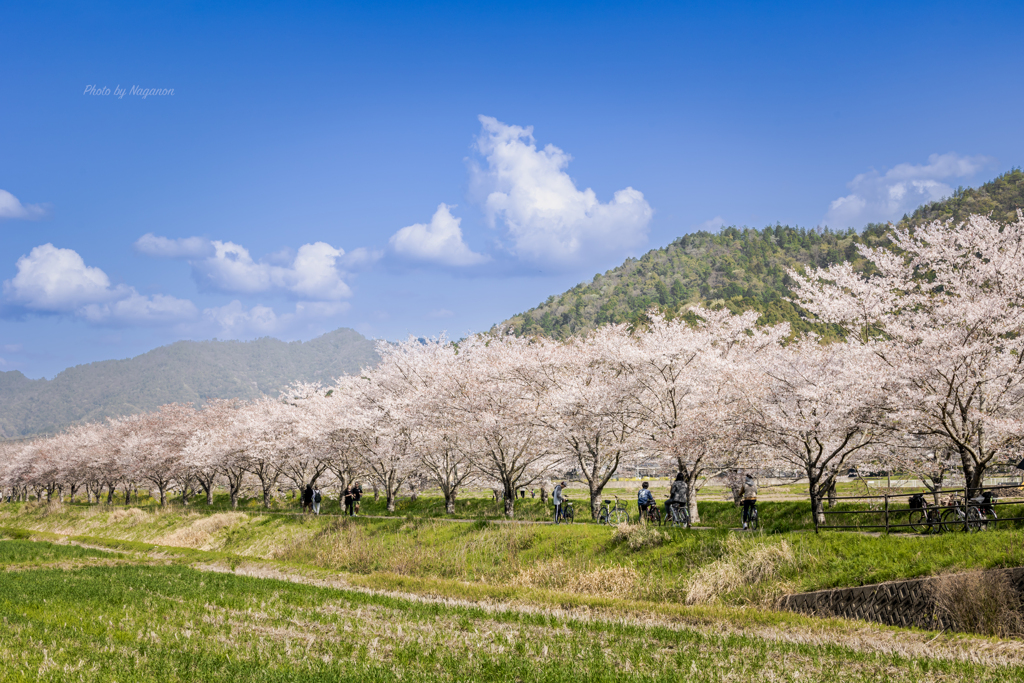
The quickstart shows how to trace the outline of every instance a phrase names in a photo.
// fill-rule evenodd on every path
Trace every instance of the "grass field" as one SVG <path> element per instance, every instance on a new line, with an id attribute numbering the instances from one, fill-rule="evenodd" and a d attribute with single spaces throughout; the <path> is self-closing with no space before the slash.
<path id="1" fill-rule="evenodd" d="M 429 599 L 209 571 L 210 567 L 140 556 L 111 566 L 67 566 L 83 559 L 82 548 L 23 541 L 0 541 L 0 553 L 18 569 L 6 571 L 0 584 L 0 678 L 6 681 L 293 681 L 305 680 L 530 681 L 624 680 L 757 681 L 998 681 L 1022 680 L 1021 647 L 974 638 L 939 636 L 749 610 L 743 612 L 622 603 L 546 607 Z M 56 566 L 38 565 L 43 556 Z"/>
<path id="2" fill-rule="evenodd" d="M 481 497 L 464 500 L 466 513 L 494 509 L 495 515 L 468 522 L 446 519 L 438 499 L 423 495 L 391 516 L 300 516 L 285 504 L 270 514 L 253 505 L 232 512 L 223 505 L 182 507 L 1 504 L 0 508 L 0 680 L 396 680 L 830 680 L 1024 680 L 1024 643 L 904 630 L 776 612 L 771 607 L 782 594 L 979 568 L 1024 566 L 1024 546 L 1020 529 L 942 535 L 813 533 L 806 503 L 785 500 L 760 502 L 765 533 L 736 533 L 737 509 L 722 500 L 701 500 L 704 530 L 503 522 L 494 503 Z M 537 499 L 527 499 L 523 509 L 546 521 L 548 513 Z M 363 512 L 380 512 L 369 498 Z"/>

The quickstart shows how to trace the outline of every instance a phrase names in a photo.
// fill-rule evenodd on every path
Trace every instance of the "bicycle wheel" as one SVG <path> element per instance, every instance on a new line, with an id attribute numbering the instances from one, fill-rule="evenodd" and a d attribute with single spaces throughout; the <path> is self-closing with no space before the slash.
<path id="1" fill-rule="evenodd" d="M 570 524 L 574 524 L 574 510 L 571 505 L 567 507 L 564 513 L 564 521 Z"/>
<path id="2" fill-rule="evenodd" d="M 909 519 L 910 528 L 915 532 L 920 533 L 927 531 L 930 526 L 927 521 L 927 516 L 924 510 L 917 509 L 910 512 Z"/>
<path id="3" fill-rule="evenodd" d="M 984 517 L 978 508 L 972 506 L 967 509 L 967 515 L 965 523 L 966 531 L 973 532 L 981 531 L 985 524 Z"/>
<path id="4" fill-rule="evenodd" d="M 998 523 L 998 516 L 995 510 L 993 509 L 986 513 L 987 518 L 986 530 L 996 530 Z"/>
<path id="5" fill-rule="evenodd" d="M 756 507 L 751 510 L 750 516 L 748 520 L 749 529 L 752 531 L 758 530 L 759 526 L 758 512 Z"/>
<path id="6" fill-rule="evenodd" d="M 949 532 L 964 531 L 966 528 L 965 521 L 959 508 L 953 507 L 943 511 L 941 519 L 941 530 L 944 532 Z"/>
<path id="7" fill-rule="evenodd" d="M 609 517 L 609 523 L 615 525 L 621 524 L 621 523 L 630 521 L 627 513 L 623 510 L 619 509 L 615 509 L 610 512 Z"/>
<path id="8" fill-rule="evenodd" d="M 607 508 L 602 507 L 599 511 L 597 519 L 598 524 L 609 524 L 609 516 Z"/>

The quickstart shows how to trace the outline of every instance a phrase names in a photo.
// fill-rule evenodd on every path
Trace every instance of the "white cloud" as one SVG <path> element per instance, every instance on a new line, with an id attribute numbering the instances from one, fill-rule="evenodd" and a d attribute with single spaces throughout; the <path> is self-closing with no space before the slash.
<path id="1" fill-rule="evenodd" d="M 83 305 L 93 303 L 102 303 L 128 296 L 131 292 L 123 284 L 112 290 L 108 276 L 99 268 L 86 266 L 81 256 L 73 250 L 57 248 L 48 243 L 33 248 L 28 255 L 19 258 L 16 265 L 18 272 L 14 278 L 4 283 L 4 292 L 8 300 L 33 310 L 53 312 L 70 312 Z"/>
<path id="2" fill-rule="evenodd" d="M 600 204 L 592 188 L 580 191 L 565 170 L 572 157 L 551 144 L 538 151 L 531 127 L 509 126 L 491 117 L 480 116 L 482 131 L 476 145 L 487 162 L 487 169 L 471 166 L 473 186 L 481 196 L 488 219 L 493 227 L 499 221 L 506 225 L 513 253 L 526 260 L 559 264 L 578 262 L 598 253 L 617 253 L 640 244 L 645 240 L 653 211 L 641 192 L 629 187 L 615 192 L 611 202 Z"/>
<path id="3" fill-rule="evenodd" d="M 259 304 L 247 309 L 239 300 L 234 300 L 225 306 L 203 309 L 202 316 L 207 322 L 216 325 L 223 337 L 242 337 L 277 333 L 297 323 L 337 316 L 349 310 L 350 306 L 349 302 L 297 302 L 293 313 L 278 314 L 270 307 Z"/>
<path id="4" fill-rule="evenodd" d="M 335 248 L 324 242 L 303 245 L 298 250 L 290 265 L 277 265 L 273 263 L 253 260 L 248 250 L 232 242 L 213 241 L 214 254 L 208 258 L 191 261 L 196 279 L 208 288 L 232 293 L 260 293 L 277 289 L 285 291 L 298 298 L 320 301 L 333 301 L 350 297 L 353 293 L 343 279 L 344 273 L 337 268 L 337 263 L 345 254 L 344 250 Z"/>
<path id="5" fill-rule="evenodd" d="M 44 205 L 36 204 L 23 204 L 12 194 L 4 190 L 0 189 L 0 220 L 5 219 L 17 219 L 36 220 L 45 217 L 48 213 L 47 209 Z"/>
<path id="6" fill-rule="evenodd" d="M 112 288 L 108 277 L 100 268 L 87 266 L 75 250 L 58 248 L 48 243 L 33 248 L 31 252 L 17 261 L 18 272 L 13 279 L 4 282 L 3 289 L 6 299 L 31 311 L 43 313 L 71 313 L 95 323 L 168 323 L 194 318 L 197 312 L 191 301 L 164 295 L 142 296 L 133 288 L 122 284 Z"/>
<path id="7" fill-rule="evenodd" d="M 415 224 L 402 228 L 390 238 L 390 243 L 395 252 L 408 258 L 453 266 L 467 266 L 479 264 L 489 260 L 487 256 L 473 252 L 463 241 L 460 225 L 462 218 L 455 218 L 450 211 L 451 207 L 441 202 L 432 218 L 430 224 Z"/>
<path id="8" fill-rule="evenodd" d="M 88 304 L 77 313 L 92 323 L 173 323 L 195 318 L 197 314 L 196 306 L 189 300 L 166 295 L 143 296 L 133 290 L 129 296 L 117 301 L 101 304 Z"/>
<path id="9" fill-rule="evenodd" d="M 210 240 L 200 237 L 192 237 L 172 239 L 155 235 L 151 233 L 147 233 L 138 239 L 134 245 L 136 250 L 143 254 L 156 257 L 171 258 L 202 258 L 214 255 L 214 247 Z"/>
<path id="10" fill-rule="evenodd" d="M 227 336 L 246 336 L 254 333 L 261 334 L 269 334 L 275 332 L 278 328 L 279 321 L 273 309 L 262 305 L 258 305 L 246 310 L 240 301 L 235 300 L 224 306 L 204 309 L 203 318 L 219 326 L 223 334 Z"/>
<path id="11" fill-rule="evenodd" d="M 960 156 L 954 153 L 929 155 L 927 164 L 900 164 L 881 174 L 874 170 L 857 176 L 847 184 L 852 193 L 832 201 L 822 223 L 837 228 L 860 227 L 869 222 L 896 221 L 922 204 L 939 200 L 952 194 L 955 188 L 943 181 L 969 178 L 983 168 L 993 163 L 993 158 L 982 156 Z"/>

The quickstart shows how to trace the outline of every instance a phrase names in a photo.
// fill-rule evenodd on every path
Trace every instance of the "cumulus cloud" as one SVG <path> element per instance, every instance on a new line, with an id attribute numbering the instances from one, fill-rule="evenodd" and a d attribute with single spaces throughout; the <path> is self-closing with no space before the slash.
<path id="1" fill-rule="evenodd" d="M 45 217 L 48 212 L 46 206 L 39 204 L 23 204 L 12 194 L 4 190 L 0 189 L 0 220 L 5 219 L 15 219 L 36 220 Z"/>
<path id="2" fill-rule="evenodd" d="M 407 258 L 452 266 L 465 266 L 476 265 L 489 260 L 487 256 L 473 252 L 463 241 L 460 225 L 462 218 L 455 218 L 450 211 L 451 207 L 441 202 L 428 225 L 420 223 L 402 228 L 390 238 L 390 245 L 395 252 Z"/>
<path id="3" fill-rule="evenodd" d="M 100 268 L 87 266 L 75 250 L 58 248 L 48 243 L 33 248 L 29 254 L 18 259 L 16 277 L 4 282 L 3 289 L 6 300 L 30 311 L 42 313 L 70 313 L 96 323 L 166 323 L 190 319 L 198 313 L 192 302 L 165 295 L 142 296 L 133 288 L 123 284 L 112 287 L 109 278 Z"/>
<path id="4" fill-rule="evenodd" d="M 198 282 L 207 288 L 232 293 L 260 293 L 275 290 L 282 290 L 297 298 L 319 301 L 334 301 L 350 297 L 353 293 L 343 279 L 344 274 L 337 266 L 345 251 L 323 242 L 302 245 L 298 250 L 290 265 L 279 265 L 265 261 L 255 262 L 246 248 L 232 242 L 223 242 L 214 240 L 212 244 L 214 251 L 211 257 L 191 261 L 194 274 Z"/>
<path id="5" fill-rule="evenodd" d="M 592 189 L 579 190 L 566 171 L 571 157 L 560 149 L 550 144 L 542 149 L 537 149 L 532 128 L 505 124 L 492 117 L 480 116 L 482 131 L 477 140 L 477 148 L 486 161 L 486 168 L 471 166 L 472 184 L 481 197 L 488 220 L 492 227 L 501 222 L 507 229 L 511 252 L 526 260 L 556 264 L 570 264 L 600 253 L 617 253 L 640 244 L 645 240 L 653 211 L 641 192 L 630 187 L 615 192 L 610 203 L 600 203 Z"/>
<path id="6" fill-rule="evenodd" d="M 939 200 L 952 194 L 955 189 L 945 181 L 969 178 L 983 168 L 993 163 L 993 158 L 982 156 L 960 156 L 954 153 L 929 155 L 927 164 L 902 163 L 881 174 L 875 170 L 858 175 L 847 185 L 851 193 L 832 201 L 822 223 L 838 228 L 860 227 L 869 222 L 896 221 L 922 204 Z"/>
<path id="7" fill-rule="evenodd" d="M 201 237 L 192 237 L 172 239 L 148 233 L 138 239 L 133 246 L 140 253 L 154 257 L 171 258 L 200 258 L 212 256 L 215 250 L 211 241 Z"/>
<path id="8" fill-rule="evenodd" d="M 68 312 L 88 303 L 100 303 L 128 296 L 131 292 L 123 284 L 112 290 L 108 276 L 99 268 L 86 266 L 81 256 L 73 250 L 57 248 L 49 243 L 33 248 L 27 256 L 22 256 L 16 263 L 18 272 L 14 278 L 4 283 L 4 292 L 8 300 L 32 310 L 55 312 Z"/>

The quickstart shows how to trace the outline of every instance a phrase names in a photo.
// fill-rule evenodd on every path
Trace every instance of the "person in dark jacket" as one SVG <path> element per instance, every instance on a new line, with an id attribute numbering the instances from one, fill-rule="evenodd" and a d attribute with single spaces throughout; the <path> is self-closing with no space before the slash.
<path id="1" fill-rule="evenodd" d="M 312 510 L 313 496 L 313 489 L 311 485 L 307 485 L 303 491 L 301 500 L 303 513 L 308 510 Z"/>
<path id="2" fill-rule="evenodd" d="M 359 504 L 362 494 L 361 483 L 355 482 L 346 488 L 344 496 L 345 512 L 351 516 L 356 516 L 359 510 Z"/>
<path id="3" fill-rule="evenodd" d="M 688 485 L 682 472 L 676 474 L 674 481 L 671 486 L 669 499 L 664 503 L 666 519 L 672 519 L 670 509 L 672 505 L 681 505 L 687 510 L 689 497 Z"/>

